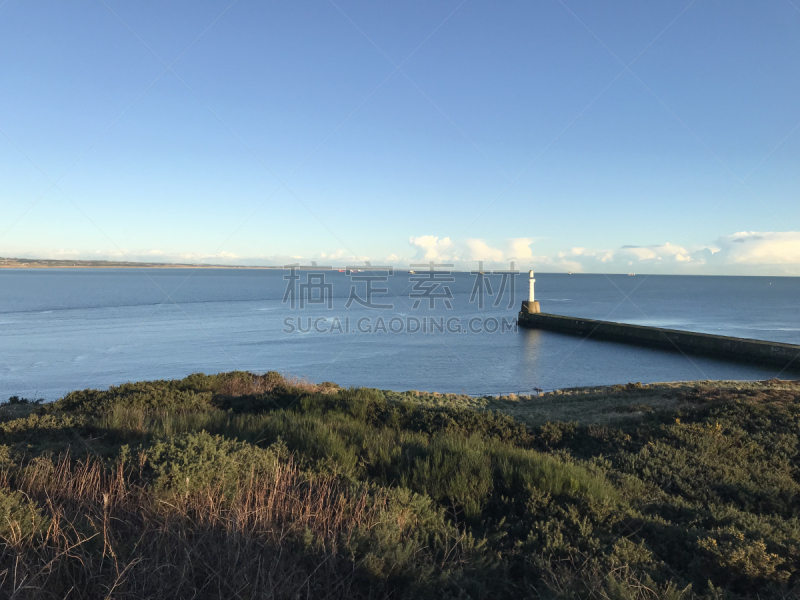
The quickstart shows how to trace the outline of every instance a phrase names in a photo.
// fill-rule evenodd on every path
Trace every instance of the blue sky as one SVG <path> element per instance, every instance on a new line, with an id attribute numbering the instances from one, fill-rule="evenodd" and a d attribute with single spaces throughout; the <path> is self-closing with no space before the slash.
<path id="1" fill-rule="evenodd" d="M 322 1 L 265 4 L 251 1 L 128 3 L 114 1 L 38 2 L 8 0 L 0 9 L 0 255 L 267 264 L 312 260 L 341 264 L 359 258 L 401 266 L 419 260 L 448 261 L 470 269 L 476 260 L 548 271 L 800 274 L 800 10 L 795 0 L 594 3 L 586 1 L 393 3 Z"/>

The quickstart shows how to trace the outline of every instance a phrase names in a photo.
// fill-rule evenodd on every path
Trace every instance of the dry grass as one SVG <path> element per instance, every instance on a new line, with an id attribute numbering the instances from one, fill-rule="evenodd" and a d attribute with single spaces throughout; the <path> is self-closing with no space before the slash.
<path id="1" fill-rule="evenodd" d="M 290 390 L 295 393 L 305 394 L 318 393 L 331 393 L 339 389 L 338 385 L 328 382 L 324 382 L 320 384 L 316 384 L 305 378 L 288 375 L 281 375 L 275 372 L 268 372 L 262 375 L 247 372 L 237 374 L 238 376 L 229 378 L 220 385 L 217 393 L 228 396 L 235 397 L 264 394 L 282 390 Z"/>
<path id="2" fill-rule="evenodd" d="M 290 598 L 305 597 L 334 598 L 371 597 L 355 591 L 362 565 L 352 562 L 352 550 L 359 538 L 385 526 L 401 533 L 400 545 L 416 525 L 412 511 L 393 507 L 389 491 L 366 488 L 348 489 L 331 476 L 317 475 L 310 478 L 290 460 L 279 463 L 268 478 L 250 477 L 238 483 L 236 497 L 226 500 L 218 487 L 185 494 L 157 495 L 139 483 L 143 461 L 132 468 L 122 464 L 107 470 L 98 458 L 75 461 L 65 454 L 56 461 L 37 459 L 15 475 L 0 472 L 0 486 L 7 489 L 10 484 L 36 502 L 50 522 L 45 530 L 26 535 L 11 535 L 0 544 L 0 595 L 9 598 L 209 598 Z M 452 548 L 451 561 L 459 554 Z"/>

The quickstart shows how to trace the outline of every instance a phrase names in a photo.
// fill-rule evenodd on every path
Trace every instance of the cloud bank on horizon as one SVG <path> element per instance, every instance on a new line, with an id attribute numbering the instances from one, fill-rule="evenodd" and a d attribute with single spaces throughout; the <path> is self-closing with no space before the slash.
<path id="1" fill-rule="evenodd" d="M 505 240 L 504 247 L 494 247 L 482 239 L 468 239 L 461 244 L 429 235 L 410 238 L 410 245 L 417 250 L 412 259 L 464 262 L 483 261 L 487 267 L 495 267 L 513 260 L 520 267 L 534 267 L 540 270 L 583 272 L 626 272 L 635 267 L 648 272 L 714 274 L 719 273 L 800 275 L 800 231 L 781 232 L 738 232 L 721 237 L 706 245 L 692 246 L 677 245 L 669 242 L 647 246 L 625 245 L 618 248 L 591 249 L 576 246 L 553 255 L 535 254 L 535 238 L 514 238 Z"/>
<path id="2" fill-rule="evenodd" d="M 678 245 L 669 242 L 651 245 L 626 245 L 616 248 L 595 248 L 573 247 L 551 254 L 536 252 L 537 238 L 509 238 L 496 245 L 479 238 L 459 240 L 433 235 L 410 236 L 407 250 L 384 256 L 366 256 L 354 257 L 342 248 L 313 255 L 279 255 L 247 257 L 228 252 L 212 254 L 192 253 L 171 253 L 160 250 L 101 252 L 90 253 L 65 249 L 43 256 L 28 252 L 25 257 L 76 260 L 118 260 L 173 263 L 196 263 L 218 265 L 275 266 L 316 263 L 326 266 L 362 265 L 366 260 L 375 265 L 391 265 L 400 269 L 430 262 L 453 265 L 455 270 L 472 270 L 482 263 L 485 269 L 507 269 L 512 261 L 521 270 L 531 269 L 548 272 L 607 273 L 637 272 L 671 274 L 719 274 L 800 276 L 800 231 L 772 232 L 749 231 L 722 236 L 708 244 L 695 246 Z"/>

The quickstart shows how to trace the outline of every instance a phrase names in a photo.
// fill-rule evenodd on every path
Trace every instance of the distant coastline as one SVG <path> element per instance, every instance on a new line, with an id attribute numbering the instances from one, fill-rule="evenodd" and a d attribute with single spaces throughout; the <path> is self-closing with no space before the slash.
<path id="1" fill-rule="evenodd" d="M 0 257 L 0 268 L 10 269 L 33 268 L 203 268 L 226 269 L 283 269 L 283 266 L 258 266 L 228 265 L 193 263 L 170 263 L 96 260 L 60 260 L 44 259 L 10 258 Z"/>
<path id="2" fill-rule="evenodd" d="M 99 260 L 66 260 L 0 257 L 0 269 L 68 269 L 72 268 L 95 269 L 125 268 L 132 269 L 142 268 L 155 269 L 222 269 L 245 270 L 284 270 L 289 267 L 281 265 L 244 265 L 189 263 L 173 263 Z M 725 273 L 708 274 L 702 273 L 636 273 L 635 277 L 667 276 L 690 277 L 705 277 L 796 278 L 800 275 L 790 274 L 753 274 L 741 275 Z M 629 273 L 618 272 L 600 273 L 591 273 L 551 271 L 537 271 L 538 274 L 556 275 L 634 275 Z M 342 267 L 306 265 L 296 266 L 300 270 L 341 270 Z M 449 273 L 472 273 L 470 269 L 450 267 Z M 407 271 L 411 274 L 416 274 L 406 267 L 395 268 L 395 272 L 403 272 Z M 359 267 L 359 270 L 369 270 L 369 267 Z M 524 268 L 520 273 L 526 273 Z M 380 270 L 377 266 L 372 269 Z"/>

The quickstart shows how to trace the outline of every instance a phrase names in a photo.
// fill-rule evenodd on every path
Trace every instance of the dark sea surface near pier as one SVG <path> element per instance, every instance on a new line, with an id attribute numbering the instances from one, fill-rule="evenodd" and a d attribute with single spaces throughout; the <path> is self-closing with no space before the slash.
<path id="1" fill-rule="evenodd" d="M 454 272 L 452 282 L 442 282 L 452 290 L 451 310 L 439 299 L 432 311 L 427 298 L 414 310 L 414 282 L 404 270 L 389 278 L 390 295 L 373 295 L 372 302 L 394 304 L 391 310 L 366 309 L 355 302 L 345 309 L 352 284 L 363 300 L 365 285 L 338 271 L 324 273 L 333 293 L 331 310 L 318 304 L 292 309 L 284 299 L 288 271 L 233 269 L 0 269 L 0 399 L 13 395 L 52 400 L 73 389 L 96 388 L 144 379 L 179 378 L 194 372 L 211 373 L 234 370 L 274 370 L 316 381 L 330 380 L 342 385 L 482 394 L 528 393 L 532 390 L 619 383 L 717 379 L 749 380 L 797 376 L 790 371 L 579 338 L 545 331 L 501 331 L 503 319 L 513 321 L 528 292 L 527 273 L 517 275 L 515 297 L 506 285 L 500 305 L 492 306 L 500 291 L 501 276 L 490 276 L 483 309 L 470 300 L 477 276 Z M 536 295 L 544 312 L 797 344 L 800 340 L 800 278 L 550 274 L 536 274 Z M 407 333 L 406 325 L 424 319 L 450 323 L 450 330 Z M 495 333 L 467 331 L 471 317 L 474 327 L 499 328 Z M 373 334 L 355 331 L 359 318 L 363 328 L 381 329 Z M 328 330 L 337 316 L 343 332 Z M 299 284 L 306 282 L 306 271 L 298 271 Z M 310 318 L 324 334 L 307 327 Z M 296 330 L 287 334 L 286 318 Z M 377 323 L 381 316 L 387 332 Z"/>

